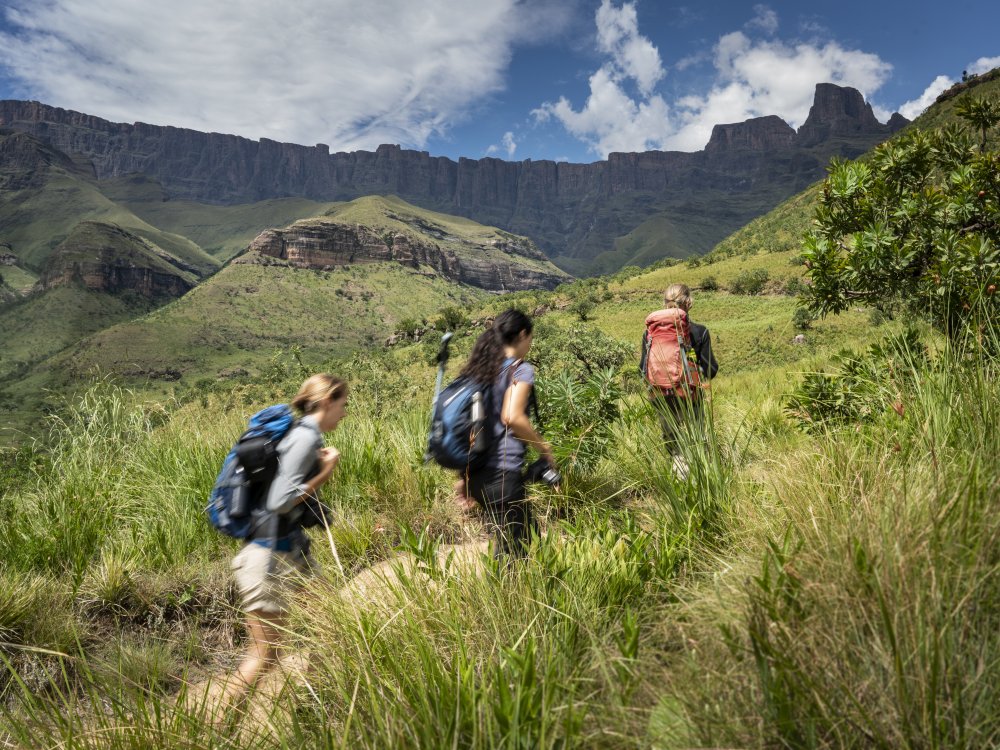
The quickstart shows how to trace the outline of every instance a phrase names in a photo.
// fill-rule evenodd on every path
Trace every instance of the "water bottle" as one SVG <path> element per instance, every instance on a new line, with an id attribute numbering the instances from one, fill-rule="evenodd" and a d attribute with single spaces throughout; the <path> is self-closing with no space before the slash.
<path id="1" fill-rule="evenodd" d="M 472 395 L 471 416 L 472 423 L 479 423 L 483 421 L 483 410 L 481 393 L 477 391 Z"/>
<path id="2" fill-rule="evenodd" d="M 473 453 L 479 453 L 484 447 L 485 436 L 484 433 L 486 427 L 481 393 L 477 391 L 473 394 L 471 408 L 471 423 L 470 448 Z"/>

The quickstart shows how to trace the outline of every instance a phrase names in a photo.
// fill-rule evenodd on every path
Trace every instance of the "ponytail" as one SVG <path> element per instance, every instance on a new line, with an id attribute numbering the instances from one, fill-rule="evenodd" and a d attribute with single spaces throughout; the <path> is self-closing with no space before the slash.
<path id="1" fill-rule="evenodd" d="M 315 411 L 319 404 L 328 397 L 336 400 L 347 395 L 347 385 L 345 381 L 332 375 L 324 373 L 311 376 L 303 383 L 298 392 L 293 398 L 291 402 L 292 407 L 307 415 Z"/>
<path id="2" fill-rule="evenodd" d="M 492 328 L 485 331 L 479 336 L 473 347 L 470 357 L 461 374 L 481 383 L 493 383 L 499 375 L 503 364 L 505 347 L 514 344 L 522 332 L 530 335 L 534 329 L 531 319 L 523 313 L 513 308 L 503 312 L 495 318 Z"/>

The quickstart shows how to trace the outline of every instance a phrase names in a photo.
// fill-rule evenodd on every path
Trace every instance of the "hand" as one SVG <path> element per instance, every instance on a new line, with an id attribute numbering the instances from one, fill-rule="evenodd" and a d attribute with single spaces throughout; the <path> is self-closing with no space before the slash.
<path id="1" fill-rule="evenodd" d="M 539 453 L 549 464 L 552 468 L 556 468 L 556 464 L 551 445 L 544 441 L 539 448 Z"/>
<path id="2" fill-rule="evenodd" d="M 339 462 L 341 454 L 336 448 L 332 447 L 319 448 L 318 455 L 321 466 L 321 471 L 328 475 L 332 472 Z"/>

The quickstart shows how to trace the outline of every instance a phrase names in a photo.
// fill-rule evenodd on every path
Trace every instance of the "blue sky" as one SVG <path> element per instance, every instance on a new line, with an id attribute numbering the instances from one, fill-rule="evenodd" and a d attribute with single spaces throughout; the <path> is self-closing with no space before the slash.
<path id="1" fill-rule="evenodd" d="M 835 4 L 705 2 L 701 4 L 611 0 L 311 0 L 278 3 L 271 0 L 0 0 L 0 98 L 30 98 L 118 121 L 140 121 L 308 144 L 324 142 L 334 150 L 371 149 L 385 141 L 452 157 L 594 161 L 613 151 L 702 148 L 714 124 L 776 113 L 797 127 L 806 117 L 816 82 L 831 81 L 860 88 L 883 120 L 896 109 L 912 117 L 963 72 L 1000 66 L 1000 3 L 954 1 L 948 4 L 843 0 Z"/>

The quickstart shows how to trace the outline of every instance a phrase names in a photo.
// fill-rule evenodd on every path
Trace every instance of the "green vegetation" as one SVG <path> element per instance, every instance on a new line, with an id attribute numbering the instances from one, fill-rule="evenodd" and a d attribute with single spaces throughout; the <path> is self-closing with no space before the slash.
<path id="1" fill-rule="evenodd" d="M 186 381 L 253 358 L 256 372 L 198 379 L 166 399 L 100 382 L 50 419 L 51 433 L 4 454 L 0 469 L 0 656 L 4 660 L 2 741 L 18 747 L 116 748 L 305 747 L 630 748 L 896 748 L 991 747 L 999 744 L 1000 603 L 1000 392 L 995 315 L 982 319 L 976 337 L 942 337 L 910 303 L 923 292 L 901 289 L 898 310 L 848 306 L 810 324 L 803 343 L 792 342 L 807 313 L 789 293 L 801 286 L 800 251 L 747 243 L 742 251 L 686 261 L 567 284 L 554 291 L 456 298 L 456 287 L 393 264 L 325 273 L 240 263 L 228 267 L 182 300 L 88 340 L 62 367 L 143 361 L 148 369 L 179 362 Z M 328 579 L 299 600 L 293 615 L 292 652 L 286 678 L 262 687 L 255 704 L 219 718 L 204 680 L 232 666 L 241 632 L 226 565 L 236 546 L 212 532 L 201 510 L 220 462 L 252 411 L 292 394 L 305 374 L 324 368 L 348 376 L 352 390 L 349 417 L 331 438 L 344 457 L 324 495 L 335 519 L 314 546 Z M 452 497 L 452 476 L 422 461 L 433 375 L 428 359 L 435 337 L 389 350 L 357 351 L 372 330 L 412 329 L 428 316 L 456 329 L 456 360 L 467 354 L 483 318 L 510 304 L 536 311 L 535 348 L 545 429 L 565 469 L 561 492 L 536 484 L 529 491 L 545 532 L 522 565 L 500 570 L 484 553 L 482 520 L 463 517 Z M 685 429 L 688 480 L 677 479 L 635 370 L 642 321 L 672 281 L 698 287 L 692 317 L 709 326 L 722 368 L 707 402 L 708 433 Z M 879 205 L 886 217 L 906 213 L 909 191 Z M 732 294 L 749 281 L 762 282 L 753 294 Z M 860 200 L 844 221 L 866 217 Z M 572 306 L 579 298 L 591 303 L 584 317 Z"/>
<path id="2" fill-rule="evenodd" d="M 993 129 L 1000 120 L 1000 101 L 967 96 L 958 100 L 955 110 L 974 131 L 955 125 L 931 132 L 915 131 L 877 148 L 868 161 L 833 164 L 816 217 L 816 228 L 805 237 L 803 256 L 811 281 L 805 297 L 811 309 L 820 314 L 836 313 L 860 301 L 886 310 L 902 304 L 926 316 L 952 337 L 969 332 L 981 336 L 981 326 L 997 315 L 996 289 L 1000 274 L 1000 152 L 993 144 Z M 982 135 L 977 147 L 975 134 Z"/>
<path id="3" fill-rule="evenodd" d="M 219 263 L 186 237 L 160 229 L 140 219 L 126 208 L 110 200 L 102 194 L 95 183 L 82 169 L 78 171 L 65 165 L 50 164 L 41 171 L 36 184 L 18 189 L 4 189 L 0 210 L 0 241 L 9 244 L 27 269 L 38 272 L 50 254 L 69 235 L 79 222 L 86 220 L 117 225 L 141 237 L 192 268 L 202 277 L 218 268 Z"/>
<path id="4" fill-rule="evenodd" d="M 284 198 L 231 206 L 213 205 L 189 201 L 168 199 L 159 183 L 145 176 L 136 175 L 99 182 L 98 186 L 104 195 L 150 224 L 172 233 L 188 238 L 218 260 L 225 262 L 240 254 L 260 232 L 267 228 L 287 226 L 297 220 L 321 215 L 333 205 L 299 198 Z"/>
<path id="5" fill-rule="evenodd" d="M 354 384 L 349 418 L 332 438 L 345 458 L 324 498 L 335 510 L 334 526 L 315 545 L 333 588 L 321 587 L 296 609 L 294 651 L 308 653 L 309 675 L 257 698 L 264 708 L 238 719 L 238 729 L 214 723 L 203 680 L 230 665 L 240 625 L 227 584 L 227 562 L 235 547 L 212 532 L 201 513 L 221 457 L 253 409 L 291 393 L 305 372 L 329 365 L 282 357 L 252 382 L 224 389 L 208 387 L 184 405 L 144 403 L 107 384 L 88 393 L 56 424 L 42 451 L 26 447 L 8 462 L 3 502 L 10 512 L 0 536 L 4 565 L 0 622 L 7 645 L 7 732 L 22 746 L 115 747 L 209 747 L 234 738 L 243 747 L 693 747 L 989 745 L 997 740 L 995 630 L 997 509 L 998 389 L 994 365 L 975 351 L 926 354 L 914 337 L 859 358 L 849 391 L 863 406 L 864 420 L 814 420 L 808 432 L 785 414 L 786 398 L 814 354 L 790 367 L 720 355 L 725 373 L 712 390 L 713 439 L 685 443 L 693 480 L 675 480 L 642 393 L 620 377 L 634 367 L 635 344 L 614 354 L 625 285 L 634 293 L 650 282 L 637 275 L 596 306 L 592 328 L 562 335 L 576 317 L 568 311 L 544 314 L 536 331 L 545 422 L 566 469 L 564 493 L 531 488 L 547 532 L 523 567 L 502 574 L 481 554 L 482 525 L 460 518 L 447 473 L 421 464 L 433 370 L 423 362 L 423 345 L 329 364 Z M 695 299 L 703 321 L 730 304 L 793 306 L 788 297 L 703 294 Z M 747 338 L 767 339 L 767 315 L 748 310 Z M 723 284 L 741 271 L 735 259 L 713 266 Z M 630 311 L 628 329 L 634 335 L 642 318 Z"/>

